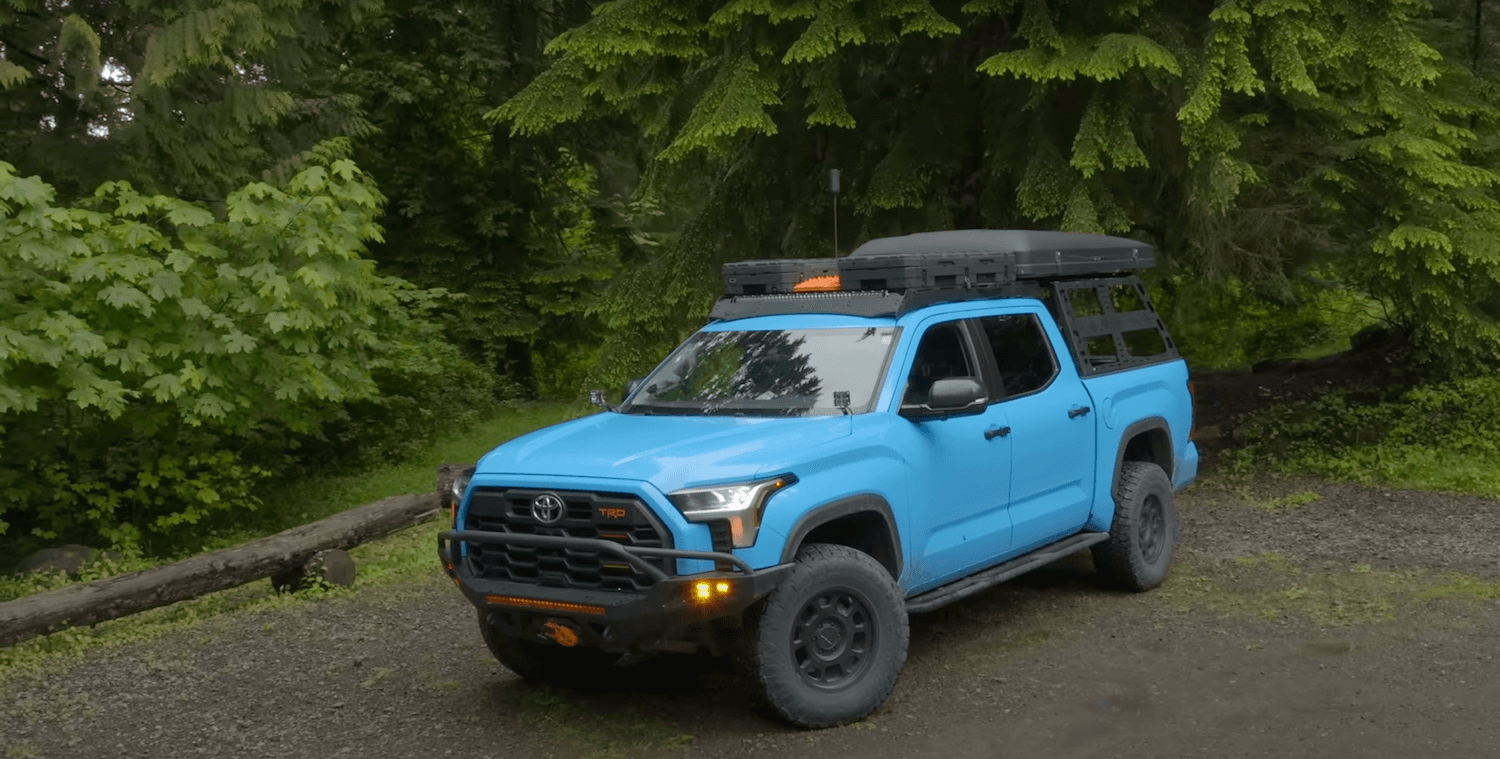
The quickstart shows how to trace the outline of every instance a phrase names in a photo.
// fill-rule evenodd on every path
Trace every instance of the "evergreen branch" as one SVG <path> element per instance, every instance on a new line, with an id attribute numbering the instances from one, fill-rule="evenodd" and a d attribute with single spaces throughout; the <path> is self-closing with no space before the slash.
<path id="1" fill-rule="evenodd" d="M 8 52 L 14 51 L 26 56 L 38 64 L 43 66 L 50 65 L 51 61 L 38 55 L 6 38 L 0 36 L 0 44 L 4 44 Z"/>

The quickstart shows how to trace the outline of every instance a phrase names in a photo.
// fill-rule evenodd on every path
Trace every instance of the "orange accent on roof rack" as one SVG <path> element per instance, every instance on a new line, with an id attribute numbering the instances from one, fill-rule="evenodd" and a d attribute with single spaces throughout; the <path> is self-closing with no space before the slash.
<path id="1" fill-rule="evenodd" d="M 812 277 L 797 283 L 793 288 L 793 292 L 836 292 L 841 290 L 841 279 L 838 274 Z"/>

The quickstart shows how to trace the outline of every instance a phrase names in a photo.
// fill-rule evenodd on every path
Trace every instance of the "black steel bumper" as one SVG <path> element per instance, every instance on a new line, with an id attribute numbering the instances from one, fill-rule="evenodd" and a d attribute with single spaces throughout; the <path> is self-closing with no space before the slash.
<path id="1" fill-rule="evenodd" d="M 715 631 L 737 627 L 746 609 L 773 591 L 791 565 L 786 564 L 755 571 L 745 561 L 729 553 L 628 546 L 608 540 L 466 530 L 452 530 L 438 535 L 439 556 L 446 570 L 465 597 L 478 608 L 487 612 L 488 622 L 509 636 L 556 643 L 554 624 L 564 624 L 578 635 L 578 645 L 618 652 L 664 649 L 681 650 L 695 646 L 715 647 Z M 477 577 L 456 546 L 461 542 L 523 545 L 597 551 L 625 562 L 656 581 L 644 592 L 629 592 L 557 588 Z M 669 575 L 645 559 L 649 557 L 708 560 L 731 569 L 690 575 Z M 721 581 L 729 584 L 729 593 L 714 592 L 708 601 L 697 601 L 692 592 L 700 581 L 717 586 Z"/>

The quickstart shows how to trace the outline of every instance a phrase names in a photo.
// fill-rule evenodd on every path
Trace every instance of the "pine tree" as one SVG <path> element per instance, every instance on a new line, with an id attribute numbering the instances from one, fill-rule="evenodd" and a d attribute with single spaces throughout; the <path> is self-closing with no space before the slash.
<path id="1" fill-rule="evenodd" d="M 518 93 L 542 69 L 542 46 L 562 29 L 588 18 L 588 4 L 574 0 L 540 0 L 500 4 L 471 0 L 388 0 L 380 13 L 336 45 L 349 51 L 344 67 L 327 78 L 328 88 L 358 94 L 376 131 L 358 142 L 358 163 L 374 175 L 391 200 L 384 241 L 371 252 L 389 270 L 421 284 L 452 289 L 466 295 L 447 314 L 448 331 L 475 357 L 502 377 L 508 395 L 562 394 L 580 398 L 602 327 L 588 312 L 598 289 L 649 244 L 655 209 L 621 199 L 635 182 L 637 146 L 634 131 L 609 124 L 562 128 L 543 136 L 516 136 L 483 118 L 495 102 Z"/>
<path id="2" fill-rule="evenodd" d="M 1450 35 L 1429 4 L 1415 0 L 1233 0 L 1212 4 L 1142 0 L 728 0 L 612 0 L 549 44 L 550 68 L 489 115 L 524 137 L 596 119 L 627 119 L 638 126 L 655 153 L 646 190 L 670 203 L 679 188 L 694 188 L 696 215 L 673 245 L 625 280 L 601 313 L 632 345 L 653 334 L 664 342 L 699 317 L 710 300 L 715 265 L 726 259 L 826 253 L 831 206 L 821 178 L 829 167 L 843 169 L 850 218 L 841 225 L 861 238 L 931 228 L 1023 225 L 1140 235 L 1160 245 L 1174 272 L 1201 281 L 1236 279 L 1273 293 L 1313 266 L 1331 266 L 1396 308 L 1396 317 L 1434 349 L 1456 359 L 1500 356 L 1500 221 L 1494 148 L 1498 116 L 1480 73 L 1434 45 Z"/>
<path id="3" fill-rule="evenodd" d="M 336 66 L 339 52 L 329 43 L 343 29 L 354 26 L 379 6 L 379 0 L 353 0 L 337 5 L 300 0 L 145 0 L 129 3 L 88 0 L 63 4 L 20 0 L 0 0 L 0 155 L 24 173 L 45 174 L 66 197 L 81 197 L 103 181 L 127 179 L 150 191 L 222 203 L 228 191 L 254 179 L 285 180 L 301 165 L 303 154 L 324 139 L 367 134 L 370 128 L 353 97 L 308 86 L 310 72 Z"/>

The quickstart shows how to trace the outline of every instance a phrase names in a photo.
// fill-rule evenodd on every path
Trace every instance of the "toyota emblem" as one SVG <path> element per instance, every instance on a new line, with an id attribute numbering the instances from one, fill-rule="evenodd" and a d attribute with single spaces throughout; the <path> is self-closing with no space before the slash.
<path id="1" fill-rule="evenodd" d="M 531 512 L 536 520 L 543 523 L 554 523 L 561 519 L 565 511 L 565 503 L 559 495 L 552 493 L 542 493 L 533 499 L 531 503 Z"/>

